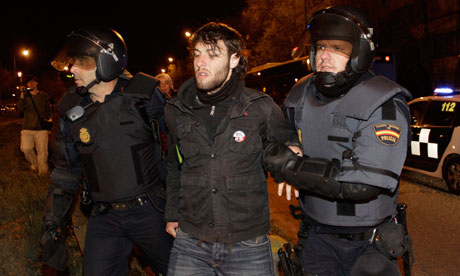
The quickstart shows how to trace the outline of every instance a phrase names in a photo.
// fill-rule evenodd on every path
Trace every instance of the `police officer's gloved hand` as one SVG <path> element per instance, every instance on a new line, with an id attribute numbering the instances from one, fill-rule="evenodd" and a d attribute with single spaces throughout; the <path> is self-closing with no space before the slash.
<path id="1" fill-rule="evenodd" d="M 70 252 L 68 247 L 66 244 L 59 227 L 56 222 L 50 221 L 45 221 L 43 226 L 44 232 L 41 239 L 41 243 L 43 247 L 43 262 L 48 265 L 60 271 L 64 271 L 67 267 L 70 261 Z"/>
<path id="2" fill-rule="evenodd" d="M 52 221 L 45 221 L 43 224 L 43 230 L 44 230 L 43 234 L 41 238 L 41 244 L 44 245 L 45 245 L 47 241 L 52 240 L 56 240 L 60 238 L 59 236 L 60 236 L 58 232 L 58 224 Z"/>
<path id="3" fill-rule="evenodd" d="M 271 175 L 277 183 L 283 182 L 285 180 L 284 175 L 284 171 L 286 167 L 290 167 L 294 165 L 301 157 L 297 155 L 287 146 L 281 143 L 272 143 L 267 146 L 264 151 L 264 163 L 266 170 L 270 172 Z"/>

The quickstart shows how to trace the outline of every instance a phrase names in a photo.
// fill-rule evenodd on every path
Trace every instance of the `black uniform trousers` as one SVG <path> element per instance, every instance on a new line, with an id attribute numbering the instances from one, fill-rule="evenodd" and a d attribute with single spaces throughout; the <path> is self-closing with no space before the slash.
<path id="1" fill-rule="evenodd" d="M 170 251 L 173 243 L 173 239 L 165 230 L 165 222 L 163 218 L 163 214 L 156 209 L 148 199 L 144 199 L 142 205 L 137 205 L 125 210 L 110 209 L 107 213 L 101 214 L 96 212 L 89 218 L 85 242 L 84 261 L 84 276 L 124 275 L 128 275 L 129 260 L 134 244 L 139 248 L 152 271 L 166 275 Z M 155 202 L 164 208 L 164 201 L 156 198 Z"/>
<path id="2" fill-rule="evenodd" d="M 361 276 L 365 275 L 386 276 L 401 276 L 396 260 L 390 260 L 389 257 L 379 251 L 367 240 L 362 240 L 356 241 L 339 238 L 331 234 L 323 233 L 318 233 L 313 226 L 309 232 L 308 237 L 302 249 L 302 266 L 305 271 L 311 273 L 321 276 Z"/>

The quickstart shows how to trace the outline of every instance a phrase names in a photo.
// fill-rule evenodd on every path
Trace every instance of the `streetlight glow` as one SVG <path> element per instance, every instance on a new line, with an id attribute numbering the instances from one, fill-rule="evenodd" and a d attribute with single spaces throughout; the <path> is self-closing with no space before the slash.
<path id="1" fill-rule="evenodd" d="M 173 62 L 175 60 L 171 57 L 169 57 L 168 60 L 169 62 Z"/>
<path id="2" fill-rule="evenodd" d="M 30 51 L 27 49 L 23 49 L 25 50 L 21 50 L 20 53 L 23 56 L 28 57 L 30 55 Z M 16 70 L 16 57 L 17 53 L 16 52 L 13 56 L 13 71 L 15 74 Z"/>
<path id="3" fill-rule="evenodd" d="M 191 37 L 191 33 L 188 31 L 186 31 L 185 34 L 186 37 L 189 38 Z"/>
<path id="4" fill-rule="evenodd" d="M 163 67 L 161 70 L 162 73 L 165 73 L 166 71 Z"/>

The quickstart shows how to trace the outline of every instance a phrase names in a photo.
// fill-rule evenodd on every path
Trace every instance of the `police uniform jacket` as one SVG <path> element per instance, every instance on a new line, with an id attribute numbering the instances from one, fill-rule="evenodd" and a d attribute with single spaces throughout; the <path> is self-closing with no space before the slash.
<path id="1" fill-rule="evenodd" d="M 202 119 L 196 113 L 195 107 L 200 104 L 197 99 L 195 79 L 193 78 L 182 85 L 176 98 L 171 99 L 165 108 L 165 116 L 168 128 L 168 149 L 167 202 L 165 216 L 168 222 L 178 221 L 181 229 L 195 238 L 212 243 L 216 242 L 229 243 L 250 239 L 268 233 L 270 226 L 266 173 L 263 166 L 263 149 L 266 142 L 286 142 L 292 140 L 292 144 L 298 144 L 294 129 L 288 124 L 279 108 L 270 97 L 258 91 L 244 87 L 244 82 L 239 81 L 235 99 L 218 126 L 214 136 L 210 138 Z"/>
<path id="2" fill-rule="evenodd" d="M 383 76 L 375 76 L 369 72 L 361 76 L 357 84 L 346 94 L 337 98 L 326 98 L 316 90 L 314 83 L 315 74 L 305 77 L 294 86 L 285 101 L 283 109 L 296 128 L 302 144 L 304 154 L 312 158 L 322 158 L 339 161 L 341 172 L 336 179 L 341 182 L 364 184 L 382 188 L 384 192 L 369 201 L 357 202 L 328 199 L 303 191 L 300 202 L 303 213 L 315 222 L 320 224 L 343 227 L 354 227 L 373 226 L 382 222 L 385 218 L 395 215 L 400 175 L 406 155 L 410 130 L 409 121 L 409 113 L 405 97 L 411 96 L 407 90 Z"/>
<path id="3" fill-rule="evenodd" d="M 81 96 L 72 88 L 63 96 L 58 105 L 60 116 L 59 127 L 55 138 L 54 161 L 55 166 L 51 175 L 51 186 L 70 191 L 76 191 L 79 186 L 80 176 L 83 175 L 85 181 L 91 197 L 97 202 L 120 202 L 130 200 L 143 193 L 152 187 L 156 189 L 155 195 L 165 197 L 165 190 L 161 183 L 161 154 L 154 138 L 152 129 L 143 117 L 139 104 L 145 104 L 145 115 L 160 122 L 162 115 L 162 109 L 164 102 L 154 100 L 155 87 L 158 81 L 152 77 L 140 73 L 129 80 L 119 78 L 114 91 L 105 97 L 104 103 L 92 102 L 88 94 Z M 68 117 L 73 115 L 72 111 L 74 107 L 85 108 L 82 117 L 73 120 Z"/>

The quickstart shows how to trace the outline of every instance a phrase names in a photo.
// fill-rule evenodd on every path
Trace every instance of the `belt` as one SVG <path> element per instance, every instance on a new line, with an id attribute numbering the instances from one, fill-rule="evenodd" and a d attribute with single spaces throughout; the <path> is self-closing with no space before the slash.
<path id="1" fill-rule="evenodd" d="M 351 241 L 356 241 L 369 240 L 373 239 L 375 230 L 375 228 L 371 228 L 371 229 L 365 232 L 359 233 L 350 234 L 344 233 L 332 233 L 328 234 L 338 239 L 345 239 Z"/>
<path id="2" fill-rule="evenodd" d="M 115 210 L 126 210 L 136 206 L 142 206 L 146 203 L 150 201 L 148 197 L 146 195 L 142 194 L 131 200 L 122 202 L 115 202 L 109 203 L 111 207 Z"/>

